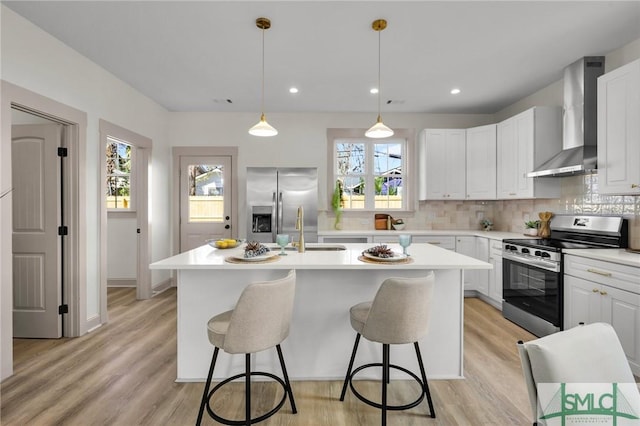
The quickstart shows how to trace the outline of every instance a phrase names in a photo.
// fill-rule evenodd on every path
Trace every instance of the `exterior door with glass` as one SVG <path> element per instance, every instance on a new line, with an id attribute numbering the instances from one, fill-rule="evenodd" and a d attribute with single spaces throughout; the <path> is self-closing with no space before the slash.
<path id="1" fill-rule="evenodd" d="M 180 156 L 180 253 L 205 244 L 208 239 L 231 238 L 232 234 L 231 207 L 231 201 L 233 192 L 231 186 L 232 179 L 231 156 Z"/>

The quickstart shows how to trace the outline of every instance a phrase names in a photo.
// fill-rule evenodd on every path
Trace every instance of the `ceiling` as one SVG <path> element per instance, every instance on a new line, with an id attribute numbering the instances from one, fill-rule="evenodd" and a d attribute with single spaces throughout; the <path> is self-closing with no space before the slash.
<path id="1" fill-rule="evenodd" d="M 381 33 L 381 96 L 383 112 L 468 113 L 493 113 L 562 78 L 562 68 L 583 56 L 603 55 L 640 37 L 640 1 L 539 1 L 489 2 L 481 1 L 178 1 L 2 1 L 2 3 L 171 111 L 260 111 L 262 34 L 255 24 L 256 17 L 270 17 L 273 26 L 265 32 L 265 112 L 375 112 L 378 99 L 368 91 L 377 85 L 378 35 L 371 27 L 373 19 L 387 19 L 389 27 Z M 449 93 L 454 86 L 462 91 L 454 96 Z M 292 85 L 300 90 L 294 95 L 288 92 Z"/>

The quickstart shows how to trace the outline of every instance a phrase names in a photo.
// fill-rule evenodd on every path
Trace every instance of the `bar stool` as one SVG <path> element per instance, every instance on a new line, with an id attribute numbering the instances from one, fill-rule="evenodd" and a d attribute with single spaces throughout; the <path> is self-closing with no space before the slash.
<path id="1" fill-rule="evenodd" d="M 417 406 L 426 395 L 432 419 L 436 417 L 418 342 L 428 333 L 429 310 L 434 284 L 434 274 L 431 270 L 426 277 L 412 278 L 388 278 L 381 285 L 373 301 L 361 303 L 350 307 L 350 323 L 357 333 L 351 357 L 343 385 L 340 401 L 344 401 L 348 383 L 355 397 L 368 404 L 382 410 L 381 419 L 382 425 L 386 425 L 387 410 L 405 410 Z M 410 376 L 420 385 L 421 395 L 414 401 L 404 405 L 388 405 L 387 400 L 387 388 L 390 378 L 389 374 L 390 368 L 402 371 Z M 382 367 L 382 388 L 381 403 L 374 402 L 361 395 L 353 386 L 353 379 L 358 372 L 371 367 Z M 391 344 L 405 344 L 413 342 L 422 378 L 407 369 L 390 363 L 389 358 L 389 348 Z M 373 342 L 383 343 L 383 362 L 363 365 L 352 371 L 361 335 Z"/>
<path id="2" fill-rule="evenodd" d="M 293 310 L 296 276 L 295 271 L 290 271 L 286 277 L 276 280 L 252 283 L 244 289 L 234 309 L 215 316 L 208 321 L 207 328 L 209 341 L 215 346 L 196 424 L 200 425 L 205 409 L 212 418 L 221 423 L 229 425 L 248 425 L 262 421 L 272 416 L 283 406 L 288 396 L 294 415 L 297 411 L 280 345 L 288 335 Z M 210 401 L 214 393 L 228 383 L 243 376 L 245 380 L 245 420 L 233 420 L 221 417 L 212 410 Z M 251 376 L 263 376 L 274 380 L 282 386 L 284 393 L 279 403 L 270 411 L 255 418 L 251 418 Z M 223 380 L 210 390 L 213 373 L 219 349 L 231 354 L 245 354 L 245 373 L 236 375 Z M 251 372 L 250 354 L 276 346 L 284 380 L 268 372 Z"/>

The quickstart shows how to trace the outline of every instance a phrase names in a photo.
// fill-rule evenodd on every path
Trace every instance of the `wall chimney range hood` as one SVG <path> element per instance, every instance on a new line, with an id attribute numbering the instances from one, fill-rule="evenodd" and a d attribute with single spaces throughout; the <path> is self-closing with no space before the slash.
<path id="1" fill-rule="evenodd" d="M 563 146 L 560 152 L 528 174 L 527 177 L 565 176 L 595 172 L 597 168 L 597 78 L 604 73 L 604 64 L 605 58 L 601 56 L 592 56 L 582 58 L 565 68 L 564 73 L 563 137 Z"/>

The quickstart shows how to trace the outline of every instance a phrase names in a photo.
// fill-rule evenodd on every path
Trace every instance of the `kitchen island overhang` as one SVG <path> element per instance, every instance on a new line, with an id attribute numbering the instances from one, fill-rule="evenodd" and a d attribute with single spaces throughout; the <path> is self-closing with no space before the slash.
<path id="1" fill-rule="evenodd" d="M 349 320 L 349 308 L 358 303 L 372 299 L 383 280 L 390 277 L 418 277 L 434 269 L 436 280 L 431 309 L 429 333 L 420 343 L 429 379 L 463 378 L 463 297 L 464 269 L 491 269 L 491 264 L 428 244 L 413 244 L 409 249 L 411 263 L 374 264 L 361 261 L 359 257 L 372 244 L 344 244 L 345 250 L 289 252 L 276 261 L 267 263 L 228 263 L 224 258 L 242 253 L 242 247 L 229 250 L 215 249 L 207 245 L 154 263 L 149 268 L 177 270 L 177 382 L 205 381 L 213 349 L 207 338 L 206 322 L 214 315 L 233 308 L 244 287 L 253 282 L 280 278 L 292 269 L 296 269 L 297 281 L 295 304 L 289 337 L 282 344 L 291 380 L 343 380 L 355 336 Z M 244 358 L 221 353 L 214 375 L 215 380 L 228 377 L 244 370 Z M 412 345 L 394 345 L 391 351 L 391 362 L 412 370 L 418 369 Z M 362 339 L 357 363 L 381 362 L 381 345 Z M 269 371 L 280 371 L 276 351 L 265 351 L 252 356 L 254 368 Z M 400 246 L 389 244 L 394 251 L 401 252 Z M 362 374 L 362 378 L 375 377 Z"/>

